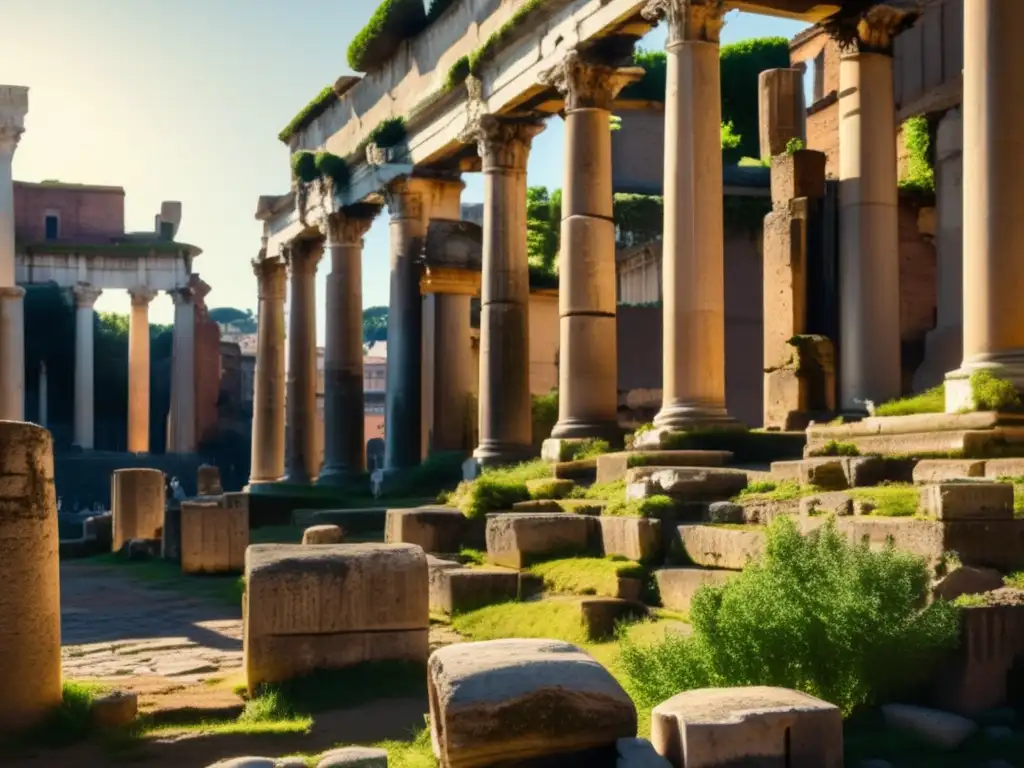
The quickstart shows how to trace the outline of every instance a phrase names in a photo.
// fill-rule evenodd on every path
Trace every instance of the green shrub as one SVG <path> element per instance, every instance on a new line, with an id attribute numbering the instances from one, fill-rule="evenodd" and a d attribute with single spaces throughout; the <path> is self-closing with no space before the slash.
<path id="1" fill-rule="evenodd" d="M 924 559 L 890 548 L 873 552 L 866 543 L 852 544 L 838 532 L 833 519 L 807 537 L 801 536 L 793 519 L 782 515 L 767 529 L 765 552 L 734 579 L 722 586 L 700 588 L 694 598 L 690 614 L 693 633 L 687 637 L 667 633 L 662 640 L 644 645 L 622 638 L 622 662 L 633 697 L 641 706 L 652 706 L 682 691 L 704 687 L 764 685 L 794 688 L 836 704 L 846 716 L 860 704 L 880 702 L 905 690 L 928 674 L 930 663 L 957 643 L 960 612 L 950 603 L 940 600 L 923 608 L 929 589 L 930 574 Z"/>
<path id="2" fill-rule="evenodd" d="M 349 182 L 349 169 L 344 159 L 332 153 L 323 151 L 315 154 L 314 160 L 316 169 L 320 177 L 331 180 L 336 188 L 344 187 Z"/>
<path id="3" fill-rule="evenodd" d="M 876 407 L 874 411 L 874 416 L 898 416 L 929 413 L 940 413 L 945 411 L 945 394 L 944 383 L 923 392 L 903 398 L 899 398 L 882 404 Z"/>
<path id="4" fill-rule="evenodd" d="M 786 152 L 789 156 L 803 150 L 806 149 L 805 142 L 800 137 L 792 137 L 787 143 L 786 148 Z"/>
<path id="5" fill-rule="evenodd" d="M 981 369 L 972 373 L 970 377 L 970 384 L 975 410 L 980 411 L 995 411 L 1020 409 L 1021 405 L 1021 398 L 1015 386 L 1009 381 L 998 376 L 990 370 Z"/>
<path id="6" fill-rule="evenodd" d="M 422 0 L 383 0 L 364 28 L 353 37 L 347 52 L 347 61 L 350 68 L 357 72 L 368 72 L 378 68 L 388 60 L 405 40 L 418 34 L 426 26 L 426 16 Z"/>
<path id="7" fill-rule="evenodd" d="M 906 174 L 899 182 L 899 188 L 906 190 L 929 193 L 935 193 L 935 178 L 930 156 L 930 135 L 928 119 L 923 116 L 916 116 L 908 119 L 903 123 L 902 132 L 904 143 L 907 150 L 907 159 Z"/>
<path id="8" fill-rule="evenodd" d="M 464 55 L 455 61 L 449 69 L 443 89 L 446 93 L 454 90 L 459 86 L 463 84 L 470 75 L 470 70 L 469 55 Z"/>
<path id="9" fill-rule="evenodd" d="M 385 119 L 370 132 L 368 140 L 381 148 L 387 148 L 394 147 L 402 143 L 407 138 L 407 134 L 404 117 L 397 116 Z"/>
<path id="10" fill-rule="evenodd" d="M 814 457 L 834 457 L 847 456 L 851 457 L 861 455 L 856 445 L 852 443 L 830 440 L 823 446 L 810 452 L 810 455 Z"/>
<path id="11" fill-rule="evenodd" d="M 728 122 L 723 122 L 720 127 L 721 147 L 724 150 L 734 150 L 739 147 L 742 141 L 742 137 L 735 132 L 733 123 L 730 121 Z"/>
<path id="12" fill-rule="evenodd" d="M 316 164 L 315 154 L 308 151 L 299 151 L 292 154 L 291 159 L 291 167 L 293 178 L 297 181 L 303 183 L 310 183 L 317 179 L 319 175 Z"/>

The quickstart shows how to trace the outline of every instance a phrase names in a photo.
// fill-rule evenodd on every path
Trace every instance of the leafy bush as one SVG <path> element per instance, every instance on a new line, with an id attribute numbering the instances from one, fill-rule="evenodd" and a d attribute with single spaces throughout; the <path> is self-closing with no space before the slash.
<path id="1" fill-rule="evenodd" d="M 663 495 L 656 495 L 638 499 L 626 500 L 624 498 L 611 500 L 603 510 L 601 514 L 607 516 L 640 517 L 666 519 L 674 516 L 676 509 L 676 502 L 670 497 Z"/>
<path id="2" fill-rule="evenodd" d="M 368 72 L 378 68 L 390 58 L 405 40 L 418 34 L 426 26 L 426 16 L 422 0 L 383 0 L 366 25 L 352 40 L 347 51 L 347 61 L 350 68 L 357 72 Z"/>
<path id="3" fill-rule="evenodd" d="M 320 177 L 331 180 L 336 188 L 344 187 L 348 182 L 349 178 L 349 169 L 344 159 L 332 153 L 322 151 L 315 154 L 314 160 L 316 169 Z"/>
<path id="4" fill-rule="evenodd" d="M 292 154 L 291 159 L 291 167 L 293 178 L 297 181 L 303 183 L 310 183 L 318 178 L 318 172 L 314 153 L 306 151 L 299 151 Z"/>
<path id="5" fill-rule="evenodd" d="M 404 117 L 397 116 L 385 119 L 370 132 L 368 140 L 381 148 L 387 148 L 397 146 L 405 140 L 407 135 Z"/>
<path id="6" fill-rule="evenodd" d="M 736 133 L 732 121 L 722 123 L 720 127 L 721 145 L 722 150 L 734 150 L 740 146 L 742 141 L 742 136 Z"/>
<path id="7" fill-rule="evenodd" d="M 874 415 L 879 416 L 898 416 L 928 413 L 942 413 L 945 409 L 945 396 L 944 383 L 923 392 L 903 398 L 899 398 L 882 404 L 875 408 Z"/>
<path id="8" fill-rule="evenodd" d="M 912 517 L 917 514 L 920 502 L 920 490 L 912 484 L 890 483 L 885 483 L 879 486 L 864 488 L 854 488 L 849 492 L 853 499 L 869 503 L 873 508 L 870 513 L 874 516 L 889 517 Z"/>
<path id="9" fill-rule="evenodd" d="M 806 149 L 805 142 L 800 137 L 792 137 L 787 143 L 786 148 L 786 152 L 789 156 L 803 150 Z"/>
<path id="10" fill-rule="evenodd" d="M 930 135 L 928 119 L 923 116 L 916 116 L 908 119 L 903 123 L 902 130 L 903 139 L 907 150 L 907 162 L 906 173 L 899 183 L 900 188 L 914 191 L 935 193 L 935 178 L 930 156 Z"/>
<path id="11" fill-rule="evenodd" d="M 991 371 L 982 369 L 972 373 L 970 377 L 970 384 L 975 410 L 986 411 L 1014 410 L 1021 407 L 1021 400 L 1020 395 L 1013 383 L 996 375 Z"/>
<path id="12" fill-rule="evenodd" d="M 873 552 L 866 543 L 851 544 L 839 533 L 833 520 L 804 538 L 793 520 L 783 515 L 767 529 L 765 553 L 726 585 L 702 587 L 695 595 L 690 614 L 693 633 L 687 637 L 667 633 L 659 642 L 643 645 L 622 639 L 622 663 L 637 703 L 652 706 L 680 692 L 701 687 L 768 685 L 798 689 L 837 705 L 846 716 L 858 705 L 883 701 L 918 682 L 938 654 L 956 646 L 960 617 L 956 607 L 942 599 L 923 608 L 929 589 L 929 572 L 924 559 L 890 548 Z"/>

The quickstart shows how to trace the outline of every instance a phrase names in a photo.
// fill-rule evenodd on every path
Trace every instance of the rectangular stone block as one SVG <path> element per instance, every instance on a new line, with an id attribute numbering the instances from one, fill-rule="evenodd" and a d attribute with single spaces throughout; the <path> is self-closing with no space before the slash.
<path id="1" fill-rule="evenodd" d="M 888 479 L 895 479 L 887 477 L 888 472 L 887 463 L 882 457 L 816 457 L 804 459 L 800 464 L 799 477 L 800 485 L 812 485 L 827 491 L 836 491 L 854 487 L 860 487 L 877 485 Z"/>
<path id="2" fill-rule="evenodd" d="M 546 513 L 534 514 L 505 513 L 487 515 L 486 538 L 488 560 L 494 564 L 518 569 L 545 557 L 577 555 L 587 554 L 591 550 L 590 543 L 592 527 L 596 525 L 594 518 L 566 513 Z"/>
<path id="3" fill-rule="evenodd" d="M 249 523 L 247 507 L 225 508 L 216 503 L 186 502 L 181 502 L 180 519 L 180 553 L 182 572 L 187 573 L 217 573 L 240 572 L 244 569 L 246 548 L 249 543 Z"/>
<path id="4" fill-rule="evenodd" d="M 750 559 L 761 554 L 764 547 L 763 529 L 742 530 L 737 528 L 707 525 L 682 525 L 677 528 L 683 549 L 691 561 L 700 566 L 733 570 L 742 570 Z"/>
<path id="5" fill-rule="evenodd" d="M 466 517 L 458 509 L 438 506 L 429 506 L 410 509 L 392 509 L 387 512 L 385 532 L 385 541 L 389 543 L 403 543 L 419 545 L 427 553 L 458 553 L 463 545 L 462 537 L 467 523 Z"/>
<path id="6" fill-rule="evenodd" d="M 646 563 L 656 561 L 663 553 L 662 538 L 662 524 L 660 520 L 648 518 L 613 516 L 604 516 L 596 518 L 600 528 L 602 553 L 606 556 L 618 555 L 634 561 Z"/>
<path id="7" fill-rule="evenodd" d="M 802 460 L 790 460 L 786 461 L 776 461 L 771 463 L 771 479 L 775 482 L 799 482 L 801 477 Z"/>
<path id="8" fill-rule="evenodd" d="M 801 150 L 790 154 L 786 153 L 771 157 L 771 193 L 773 206 L 781 206 L 798 198 L 819 198 L 825 195 L 825 176 L 826 158 L 824 153 L 813 150 Z"/>
<path id="9" fill-rule="evenodd" d="M 636 467 L 628 470 L 626 479 L 627 499 L 645 498 L 654 495 L 667 495 L 680 502 L 728 500 L 746 487 L 748 480 L 747 473 L 741 470 L 722 468 L 678 467 L 674 468 L 654 467 Z"/>
<path id="10" fill-rule="evenodd" d="M 669 467 L 724 467 L 732 460 L 733 454 L 728 451 L 702 450 L 653 450 L 640 452 L 621 452 L 606 454 L 597 457 L 597 483 L 607 483 L 624 479 L 630 466 Z"/>
<path id="11" fill-rule="evenodd" d="M 1013 486 L 1008 483 L 962 482 L 964 483 L 948 483 L 926 486 L 921 492 L 921 506 L 924 512 L 938 520 L 1011 520 L 1013 516 Z"/>
<path id="12" fill-rule="evenodd" d="M 981 460 L 959 459 L 930 459 L 917 462 L 913 470 L 913 483 L 918 484 L 927 484 L 938 483 L 966 478 L 984 477 L 986 461 Z"/>
<path id="13" fill-rule="evenodd" d="M 654 575 L 658 588 L 662 606 L 671 610 L 689 612 L 696 591 L 705 585 L 720 586 L 736 576 L 738 571 L 701 569 L 697 568 L 667 568 L 654 571 Z"/>
<path id="14" fill-rule="evenodd" d="M 1024 477 L 1024 458 L 1003 458 L 999 459 L 988 459 L 985 463 L 984 472 L 984 476 L 991 479 Z"/>
<path id="15" fill-rule="evenodd" d="M 803 83 L 803 72 L 795 68 L 777 68 L 760 72 L 758 81 L 760 158 L 770 158 L 785 153 L 790 139 L 804 139 L 806 132 L 806 113 Z"/>
<path id="16" fill-rule="evenodd" d="M 431 610 L 447 614 L 451 614 L 472 610 L 492 604 L 516 600 L 519 594 L 519 574 L 515 570 L 494 568 L 460 568 L 438 570 L 437 578 L 432 580 L 430 598 Z"/>

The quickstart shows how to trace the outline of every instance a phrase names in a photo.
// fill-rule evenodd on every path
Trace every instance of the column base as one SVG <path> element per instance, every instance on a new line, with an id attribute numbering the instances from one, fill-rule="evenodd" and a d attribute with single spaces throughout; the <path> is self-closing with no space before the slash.
<path id="1" fill-rule="evenodd" d="M 982 358 L 977 357 L 971 360 L 964 360 L 959 368 L 946 374 L 945 381 L 945 413 L 957 413 L 978 410 L 970 378 L 977 371 L 988 371 L 1000 378 L 1007 380 L 1015 386 L 1018 392 L 1024 394 L 1024 349 L 986 355 Z"/>
<path id="2" fill-rule="evenodd" d="M 622 439 L 623 431 L 615 421 L 596 421 L 571 418 L 569 419 L 560 419 L 554 426 L 550 435 L 550 439 L 603 439 L 612 442 Z"/>
<path id="3" fill-rule="evenodd" d="M 748 428 L 729 414 L 725 407 L 712 407 L 693 405 L 674 404 L 667 406 L 663 405 L 653 422 L 655 427 L 665 431 L 685 432 L 702 431 L 743 431 Z"/>
<path id="4" fill-rule="evenodd" d="M 537 453 L 531 445 L 522 445 L 506 443 L 498 441 L 484 441 L 474 450 L 472 457 L 483 467 L 487 467 L 514 464 L 537 458 Z"/>
<path id="5" fill-rule="evenodd" d="M 368 476 L 365 472 L 348 467 L 335 465 L 324 467 L 314 483 L 319 486 L 342 487 L 367 486 Z"/>
<path id="6" fill-rule="evenodd" d="M 312 485 L 315 481 L 315 479 L 303 473 L 286 472 L 286 474 L 276 482 L 293 485 Z"/>

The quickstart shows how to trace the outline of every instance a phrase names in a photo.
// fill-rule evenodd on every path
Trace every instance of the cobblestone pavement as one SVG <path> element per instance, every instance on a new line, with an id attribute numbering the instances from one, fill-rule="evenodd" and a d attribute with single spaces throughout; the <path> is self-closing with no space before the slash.
<path id="1" fill-rule="evenodd" d="M 122 570 L 78 561 L 63 561 L 61 565 L 62 656 L 64 672 L 67 678 L 121 678 L 156 675 L 187 683 L 222 677 L 242 667 L 242 629 L 240 610 L 218 604 L 214 601 L 166 589 L 158 589 L 132 578 Z"/>

